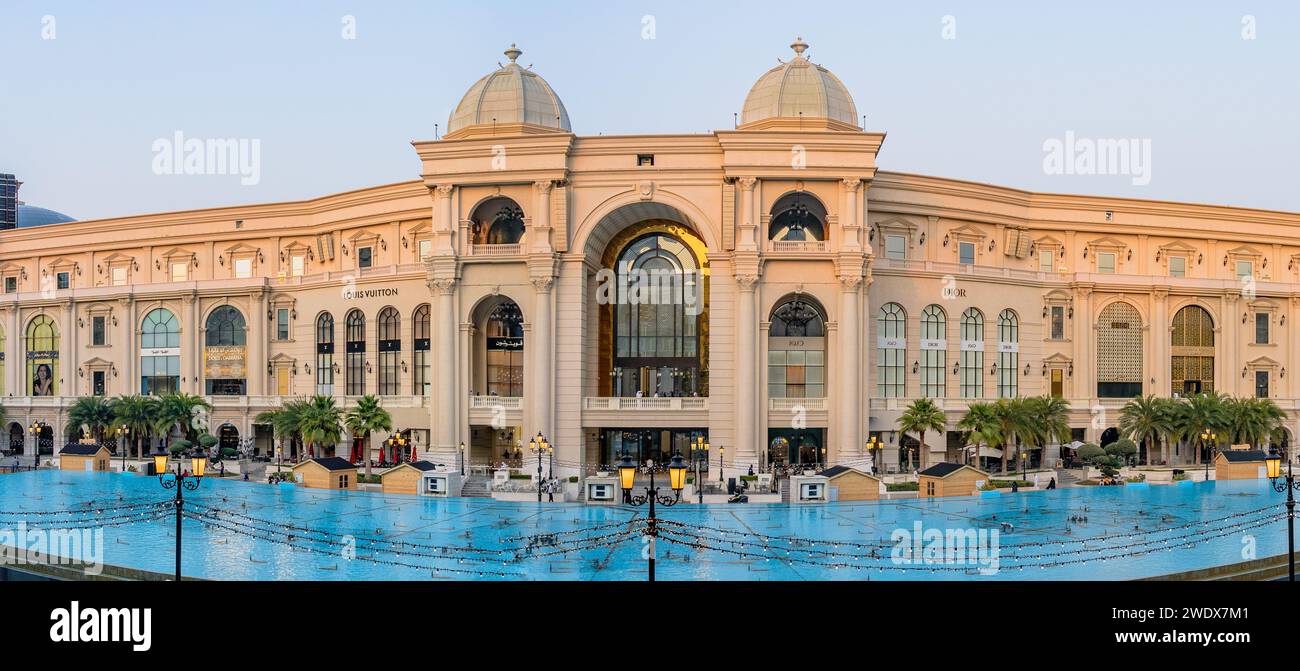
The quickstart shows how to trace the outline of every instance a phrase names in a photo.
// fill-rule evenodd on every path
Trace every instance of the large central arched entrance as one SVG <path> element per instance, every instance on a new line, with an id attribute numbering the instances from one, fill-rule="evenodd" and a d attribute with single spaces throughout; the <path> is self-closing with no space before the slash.
<path id="1" fill-rule="evenodd" d="M 686 226 L 668 221 L 648 221 L 629 227 L 611 240 L 602 259 L 602 270 L 597 276 L 596 296 L 600 313 L 600 354 L 603 392 L 604 396 L 645 397 L 708 396 L 707 363 L 708 284 L 706 279 L 707 259 L 704 243 Z"/>

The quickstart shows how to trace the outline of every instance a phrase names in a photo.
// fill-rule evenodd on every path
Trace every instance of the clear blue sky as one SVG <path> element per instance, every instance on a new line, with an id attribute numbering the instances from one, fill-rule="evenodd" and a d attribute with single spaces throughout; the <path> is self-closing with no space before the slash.
<path id="1" fill-rule="evenodd" d="M 409 141 L 432 138 L 469 85 L 496 66 L 511 41 L 561 95 L 578 134 L 699 132 L 730 127 L 749 87 L 802 34 L 814 60 L 833 70 L 848 86 L 870 129 L 889 133 L 879 161 L 884 168 L 1046 191 L 1205 202 L 1300 211 L 1296 168 L 1300 147 L 1300 2 L 1081 2 L 1071 9 L 1054 2 L 736 2 L 644 0 L 640 2 L 243 2 L 78 2 L 2 0 L 0 15 L 0 171 L 19 174 L 24 201 L 84 218 L 296 199 L 418 177 L 419 166 Z M 261 181 L 243 187 L 237 176 L 158 176 L 152 171 L 153 141 L 178 131 L 197 138 L 255 138 L 261 141 Z M 1045 175 L 1043 142 L 1070 132 L 1088 138 L 1143 138 L 1151 140 L 1151 183 L 1136 187 L 1129 176 Z M 356 16 L 357 40 L 342 40 L 342 16 Z M 955 16 L 957 40 L 942 40 L 943 16 Z M 1256 39 L 1242 40 L 1242 16 L 1254 15 Z M 55 40 L 42 39 L 42 17 L 54 16 Z M 654 16 L 655 40 L 642 39 L 644 15 Z"/>

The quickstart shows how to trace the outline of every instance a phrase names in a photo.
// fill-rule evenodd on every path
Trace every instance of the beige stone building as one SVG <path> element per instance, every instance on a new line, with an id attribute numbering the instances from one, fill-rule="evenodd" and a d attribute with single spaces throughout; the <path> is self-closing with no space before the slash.
<path id="1" fill-rule="evenodd" d="M 253 417 L 291 397 L 327 393 L 349 406 L 361 394 L 378 394 L 424 458 L 455 465 L 463 442 L 470 465 L 520 456 L 529 465 L 528 438 L 541 432 L 554 446 L 558 474 L 594 469 L 626 451 L 640 459 L 664 458 L 675 450 L 732 474 L 771 464 L 811 462 L 867 466 L 866 439 L 879 434 L 887 469 L 901 462 L 895 419 L 911 398 L 937 398 L 954 425 L 970 401 L 1044 393 L 1070 400 L 1078 439 L 1097 440 L 1128 396 L 1213 391 L 1275 398 L 1295 424 L 1300 322 L 1300 214 L 1240 208 L 1041 193 L 876 169 L 884 133 L 864 130 L 848 89 L 795 42 L 793 56 L 757 79 L 736 128 L 703 134 L 576 137 L 561 99 L 538 74 L 517 64 L 518 50 L 464 94 L 442 138 L 412 143 L 423 167 L 418 179 L 301 201 L 86 221 L 0 232 L 2 391 L 12 450 L 33 449 L 24 427 L 47 422 L 51 447 L 74 435 L 65 411 L 77 396 L 183 390 L 211 399 L 213 431 L 268 455 L 273 438 Z M 961 458 L 955 435 L 930 439 L 929 463 Z M 707 437 L 711 454 L 699 454 L 698 437 Z"/>

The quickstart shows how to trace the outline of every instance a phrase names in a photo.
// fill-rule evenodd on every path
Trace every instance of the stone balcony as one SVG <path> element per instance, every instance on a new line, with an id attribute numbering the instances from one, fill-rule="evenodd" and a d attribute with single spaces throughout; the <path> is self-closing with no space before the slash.
<path id="1" fill-rule="evenodd" d="M 708 425 L 709 401 L 708 397 L 586 397 L 583 401 L 583 425 L 595 427 L 605 426 L 612 427 L 630 426 L 647 427 L 702 427 Z"/>

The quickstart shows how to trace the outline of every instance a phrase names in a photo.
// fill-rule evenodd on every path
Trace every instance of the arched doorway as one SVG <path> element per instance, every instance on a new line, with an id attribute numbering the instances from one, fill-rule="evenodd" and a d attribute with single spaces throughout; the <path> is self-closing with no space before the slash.
<path id="1" fill-rule="evenodd" d="M 609 242 L 595 286 L 600 314 L 600 353 L 603 396 L 708 396 L 707 371 L 707 349 L 708 293 L 706 251 L 702 241 L 687 227 L 671 222 L 646 222 L 626 229 Z"/>
<path id="2" fill-rule="evenodd" d="M 229 448 L 238 451 L 240 444 L 240 438 L 238 429 L 232 424 L 227 423 L 220 426 L 218 430 L 218 441 L 217 448 L 222 453 L 226 453 Z"/>
<path id="3" fill-rule="evenodd" d="M 42 427 L 37 436 L 36 443 L 39 455 L 54 454 L 54 429 L 49 425 L 42 422 Z"/>
<path id="4" fill-rule="evenodd" d="M 470 216 L 471 241 L 474 246 L 493 245 L 518 245 L 524 241 L 526 226 L 524 211 L 512 198 L 500 196 L 481 202 Z"/>
<path id="5" fill-rule="evenodd" d="M 1215 341 L 1213 320 L 1208 311 L 1198 305 L 1189 305 L 1178 311 L 1173 319 L 1171 333 L 1171 389 L 1174 393 L 1187 396 L 1214 391 Z"/>
<path id="6" fill-rule="evenodd" d="M 776 242 L 817 243 L 827 241 L 825 222 L 827 215 L 826 209 L 819 199 L 809 193 L 798 191 L 781 196 L 772 206 L 768 236 L 769 240 Z"/>
<path id="7" fill-rule="evenodd" d="M 247 331 L 245 318 L 239 310 L 229 305 L 222 305 L 211 312 L 205 322 L 204 370 L 205 390 L 208 395 L 228 395 L 241 396 L 246 393 L 246 345 Z"/>
<path id="8" fill-rule="evenodd" d="M 8 453 L 12 455 L 24 454 L 26 450 L 26 433 L 21 424 L 14 422 L 8 426 L 8 440 L 7 444 Z"/>
<path id="9" fill-rule="evenodd" d="M 1099 314 L 1097 326 L 1097 393 L 1099 398 L 1130 398 L 1143 395 L 1143 327 L 1141 318 L 1136 307 L 1126 302 L 1115 302 L 1105 307 Z"/>
<path id="10" fill-rule="evenodd" d="M 770 398 L 821 398 L 825 397 L 826 367 L 825 331 L 826 314 L 819 302 L 807 297 L 795 296 L 782 300 L 771 313 L 768 343 L 768 389 Z"/>

